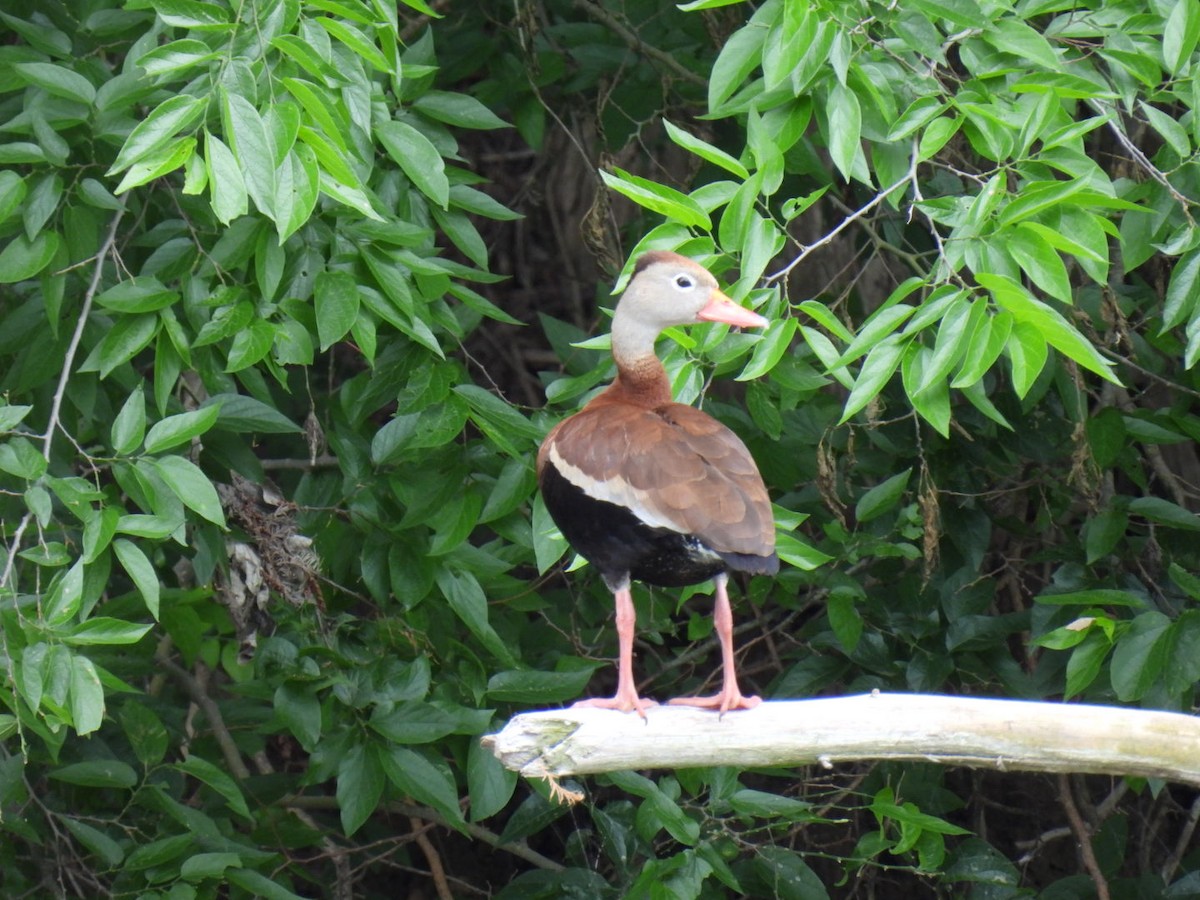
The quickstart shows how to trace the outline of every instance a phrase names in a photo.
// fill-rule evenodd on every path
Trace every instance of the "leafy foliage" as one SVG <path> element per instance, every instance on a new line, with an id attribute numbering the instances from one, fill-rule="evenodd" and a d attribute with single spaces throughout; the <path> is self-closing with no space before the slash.
<path id="1" fill-rule="evenodd" d="M 715 325 L 671 334 L 663 348 L 677 394 L 727 421 L 751 444 L 776 502 L 784 573 L 746 586 L 740 634 L 750 684 L 772 698 L 884 688 L 1193 708 L 1200 675 L 1195 363 L 1200 354 L 1196 2 L 783 2 L 481 2 L 468 12 L 360 1 L 18 3 L 0 14 L 0 637 L 0 855 L 9 892 L 141 896 L 394 896 L 398 877 L 505 896 L 840 896 L 847 892 L 1090 896 L 1098 879 L 1131 896 L 1185 896 L 1198 881 L 1193 794 L 1173 786 L 1047 780 L 890 764 L 831 774 L 705 769 L 591 779 L 586 807 L 568 809 L 500 767 L 477 743 L 516 709 L 570 701 L 609 675 L 611 598 L 586 568 L 561 578 L 565 547 L 534 494 L 532 455 L 544 430 L 612 374 L 591 301 L 596 269 L 660 247 L 705 259 L 737 299 L 773 319 L 765 335 L 729 335 Z M 711 627 L 698 590 L 638 594 L 639 652 L 651 695 L 694 691 Z M 1080 797 L 1110 793 L 1085 807 L 1098 862 L 1083 866 L 1056 836 Z"/>

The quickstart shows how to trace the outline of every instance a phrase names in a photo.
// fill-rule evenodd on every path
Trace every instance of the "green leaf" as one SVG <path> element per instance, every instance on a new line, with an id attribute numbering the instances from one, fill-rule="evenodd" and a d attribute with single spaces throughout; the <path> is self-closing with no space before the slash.
<path id="1" fill-rule="evenodd" d="M 61 239 L 56 231 L 40 232 L 32 241 L 24 233 L 16 235 L 0 252 L 0 284 L 9 284 L 28 280 L 39 273 L 48 265 L 58 251 Z"/>
<path id="2" fill-rule="evenodd" d="M 594 671 L 590 668 L 565 671 L 509 670 L 496 673 L 487 682 L 487 695 L 492 701 L 532 705 L 537 707 L 564 702 L 578 698 L 584 691 Z"/>
<path id="3" fill-rule="evenodd" d="M 58 567 L 66 565 L 77 558 L 68 551 L 64 543 L 56 541 L 44 542 L 19 552 L 18 557 L 43 567 Z"/>
<path id="4" fill-rule="evenodd" d="M 301 227 L 308 222 L 314 211 L 320 190 L 320 174 L 315 154 L 307 145 L 297 144 L 289 152 L 277 171 L 276 178 L 277 193 L 275 202 L 277 230 L 280 245 Z"/>
<path id="5" fill-rule="evenodd" d="M 886 137 L 888 141 L 899 141 L 909 136 L 946 110 L 947 104 L 939 97 L 926 95 L 916 98 L 891 126 Z"/>
<path id="6" fill-rule="evenodd" d="M 1034 598 L 1036 602 L 1049 605 L 1094 606 L 1117 606 L 1139 608 L 1145 608 L 1147 604 L 1143 598 L 1126 591 L 1107 589 L 1090 589 L 1060 593 L 1042 593 Z"/>
<path id="7" fill-rule="evenodd" d="M 105 378 L 117 368 L 130 360 L 148 345 L 154 338 L 159 328 L 160 320 L 156 315 L 149 313 L 120 317 L 80 368 L 84 371 L 99 371 L 101 378 Z"/>
<path id="8" fill-rule="evenodd" d="M 302 896 L 287 889 L 277 881 L 255 870 L 246 868 L 228 868 L 224 874 L 224 880 L 244 890 L 247 895 L 265 900 L 305 900 Z"/>
<path id="9" fill-rule="evenodd" d="M 685 812 L 678 804 L 650 779 L 631 771 L 607 773 L 607 778 L 622 791 L 645 799 L 647 805 L 649 830 L 653 834 L 663 827 L 676 841 L 688 846 L 694 845 L 700 837 L 700 825 Z"/>
<path id="10" fill-rule="evenodd" d="M 180 456 L 166 456 L 152 461 L 153 468 L 176 497 L 186 506 L 204 518 L 220 527 L 225 528 L 225 521 L 219 498 L 212 483 L 195 464 Z"/>
<path id="11" fill-rule="evenodd" d="M 489 749 L 485 748 L 479 741 L 472 741 L 468 750 L 467 773 L 468 795 L 470 799 L 470 819 L 475 822 L 488 818 L 503 809 L 512 797 L 516 787 L 518 775 L 504 766 Z"/>
<path id="12" fill-rule="evenodd" d="M 1066 268 L 1055 249 L 1038 232 L 1018 227 L 1004 230 L 1001 234 L 1003 245 L 1020 267 L 1039 288 L 1064 303 L 1071 304 L 1073 300 L 1072 290 Z"/>
<path id="13" fill-rule="evenodd" d="M 983 39 L 1000 50 L 1016 56 L 1023 64 L 1037 66 L 1053 70 L 1057 69 L 1061 66 L 1058 56 L 1045 36 L 1037 30 L 1019 19 L 1010 17 L 1004 17 L 992 23 L 983 33 Z"/>
<path id="14" fill-rule="evenodd" d="M 1124 535 L 1128 524 L 1128 515 L 1124 510 L 1109 508 L 1098 513 L 1087 522 L 1084 533 L 1084 543 L 1087 564 L 1092 564 L 1109 555 Z"/>
<path id="15" fill-rule="evenodd" d="M 173 41 L 150 50 L 137 58 L 136 65 L 142 68 L 151 78 L 180 72 L 187 69 L 194 68 L 217 58 L 219 54 L 202 41 L 190 38 Z"/>
<path id="16" fill-rule="evenodd" d="M 912 0 L 912 5 L 928 18 L 934 21 L 945 19 L 959 28 L 980 29 L 986 26 L 987 22 L 975 0 Z"/>
<path id="17" fill-rule="evenodd" d="M 461 829 L 465 824 L 458 801 L 458 791 L 453 779 L 444 771 L 431 763 L 417 751 L 401 746 L 393 746 L 381 750 L 381 762 L 388 778 L 397 789 L 418 802 L 427 804 L 442 814 L 453 827 Z"/>
<path id="18" fill-rule="evenodd" d="M 320 349 L 324 351 L 339 341 L 348 333 L 358 316 L 360 300 L 356 281 L 350 273 L 325 271 L 318 274 L 315 281 L 314 293 L 317 329 L 320 342 Z"/>
<path id="19" fill-rule="evenodd" d="M 1164 140 L 1169 147 L 1182 158 L 1188 158 L 1192 153 L 1192 142 L 1188 132 L 1175 118 L 1143 101 L 1138 102 L 1150 125 Z"/>
<path id="20" fill-rule="evenodd" d="M 541 492 L 534 496 L 531 526 L 535 560 L 539 574 L 544 574 L 568 551 L 568 545 L 546 508 Z"/>
<path id="21" fill-rule="evenodd" d="M 968 302 L 965 292 L 958 292 L 944 314 L 940 323 L 933 351 L 923 370 L 921 380 L 916 393 L 925 391 L 937 382 L 942 382 L 964 353 L 979 325 L 987 316 L 986 305 L 983 301 Z"/>
<path id="22" fill-rule="evenodd" d="M 1118 641 L 1114 649 L 1111 665 L 1111 681 L 1118 698 L 1123 702 L 1133 702 L 1141 699 L 1150 688 L 1160 680 L 1169 647 L 1168 630 L 1172 620 L 1154 609 L 1139 614 Z"/>
<path id="23" fill-rule="evenodd" d="M 87 787 L 121 789 L 133 788 L 138 782 L 138 777 L 133 768 L 121 761 L 114 759 L 104 759 L 66 765 L 48 770 L 47 775 L 52 779 L 66 783 Z"/>
<path id="24" fill-rule="evenodd" d="M 180 876 L 183 880 L 191 882 L 199 882 L 208 879 L 222 879 L 229 868 L 241 868 L 242 860 L 238 853 L 226 852 L 201 852 L 190 855 L 180 866 Z"/>
<path id="25" fill-rule="evenodd" d="M 62 625 L 76 616 L 82 603 L 84 574 L 84 563 L 79 560 L 54 581 L 43 605 L 45 620 L 52 625 Z"/>
<path id="26" fill-rule="evenodd" d="M 1159 332 L 1160 335 L 1173 328 L 1192 317 L 1200 300 L 1200 248 L 1187 253 L 1176 261 L 1172 269 L 1166 292 L 1165 302 L 1162 309 L 1162 327 Z"/>
<path id="27" fill-rule="evenodd" d="M 436 578 L 438 586 L 453 611 L 468 629 L 501 662 L 510 667 L 515 665 L 516 661 L 508 645 L 502 640 L 489 623 L 486 597 L 475 575 L 471 572 L 445 567 L 439 567 Z"/>
<path id="28" fill-rule="evenodd" d="M 248 212 L 248 194 L 241 169 L 232 151 L 220 139 L 205 130 L 205 161 L 213 211 L 221 223 L 226 225 Z"/>
<path id="29" fill-rule="evenodd" d="M 379 706 L 371 717 L 369 724 L 378 733 L 392 743 L 403 744 L 432 743 L 450 734 L 458 732 L 462 724 L 459 718 L 435 704 L 419 700 L 411 700 L 395 704 L 390 708 Z"/>
<path id="30" fill-rule="evenodd" d="M 94 617 L 76 625 L 69 633 L 61 634 L 65 643 L 76 645 L 123 645 L 137 643 L 153 626 L 146 624 L 135 624 L 108 617 Z"/>
<path id="31" fill-rule="evenodd" d="M 118 538 L 113 543 L 113 550 L 119 561 L 142 596 L 147 608 L 156 621 L 159 617 L 160 599 L 160 585 L 158 575 L 149 559 L 139 547 L 130 541 Z"/>
<path id="32" fill-rule="evenodd" d="M 71 716 L 76 732 L 81 736 L 91 733 L 99 729 L 102 723 L 105 710 L 104 692 L 94 665 L 90 659 L 80 656 L 72 656 L 71 661 L 69 704 Z"/>
<path id="33" fill-rule="evenodd" d="M 376 126 L 376 134 L 385 149 L 413 184 L 427 197 L 443 209 L 448 208 L 450 187 L 446 176 L 443 158 L 434 145 L 424 134 L 405 122 L 389 120 Z"/>
<path id="34" fill-rule="evenodd" d="M 1179 77 L 1189 65 L 1191 57 L 1200 39 L 1200 3 L 1195 0 L 1176 0 L 1174 7 L 1168 17 L 1163 30 L 1162 43 L 1162 53 L 1167 72 Z"/>
<path id="35" fill-rule="evenodd" d="M 219 405 L 211 404 L 199 409 L 166 417 L 155 423 L 150 429 L 145 438 L 145 448 L 148 453 L 159 453 L 190 441 L 194 438 L 207 432 L 217 421 L 220 411 Z"/>
<path id="36" fill-rule="evenodd" d="M 735 31 L 724 43 L 712 67 L 708 82 L 708 109 L 715 113 L 740 86 L 754 69 L 761 64 L 763 47 L 768 31 L 764 27 L 746 26 Z"/>
<path id="37" fill-rule="evenodd" d="M 641 206 L 686 226 L 711 231 L 712 225 L 709 215 L 690 197 L 674 189 L 631 174 L 615 166 L 612 172 L 601 170 L 599 174 L 607 186 Z"/>
<path id="38" fill-rule="evenodd" d="M 55 96 L 90 106 L 95 102 L 96 90 L 92 83 L 84 76 L 63 66 L 45 62 L 19 62 L 11 64 L 12 69 L 18 73 L 26 83 L 38 86 Z"/>
<path id="39" fill-rule="evenodd" d="M 919 140 L 917 157 L 918 161 L 922 161 L 933 158 L 957 132 L 962 125 L 963 119 L 958 117 L 946 116 L 940 116 L 931 121 L 924 129 Z"/>
<path id="40" fill-rule="evenodd" d="M 671 140 L 679 146 L 703 159 L 744 179 L 749 178 L 749 172 L 738 160 L 724 151 L 678 127 L 667 120 L 663 119 L 663 124 Z"/>
<path id="41" fill-rule="evenodd" d="M 990 291 L 997 303 L 1012 314 L 1017 323 L 1025 323 L 1032 327 L 1052 346 L 1066 356 L 1109 381 L 1119 384 L 1111 369 L 1111 363 L 1104 359 L 1092 344 L 1055 310 L 1033 297 L 1020 285 L 1004 276 L 978 272 L 975 279 Z"/>
<path id="42" fill-rule="evenodd" d="M 59 820 L 79 843 L 98 858 L 103 864 L 103 869 L 113 869 L 124 860 L 124 852 L 119 843 L 99 829 L 64 814 Z"/>
<path id="43" fill-rule="evenodd" d="M 748 381 L 759 377 L 771 371 L 778 363 L 788 349 L 799 324 L 797 319 L 789 317 L 771 324 L 761 340 L 756 344 L 750 360 L 740 374 L 736 377 L 736 381 Z"/>
<path id="44" fill-rule="evenodd" d="M 114 162 L 106 174 L 113 176 L 166 147 L 176 133 L 194 123 L 203 113 L 207 105 L 206 99 L 185 94 L 175 94 L 162 103 L 131 131 Z"/>
<path id="45" fill-rule="evenodd" d="M 872 520 L 895 506 L 906 490 L 911 473 L 911 467 L 878 484 L 866 491 L 858 501 L 855 508 L 855 516 L 858 521 L 865 522 Z"/>
<path id="46" fill-rule="evenodd" d="M 338 766 L 336 794 L 344 833 L 349 836 L 355 833 L 367 820 L 379 804 L 385 783 L 384 769 L 373 745 L 359 744 L 353 746 L 341 759 Z"/>
<path id="47" fill-rule="evenodd" d="M 228 9 L 215 3 L 202 0 L 154 0 L 153 5 L 159 16 L 166 24 L 174 27 L 194 29 L 201 31 L 218 31 L 223 29 L 229 24 Z"/>
<path id="48" fill-rule="evenodd" d="M 827 111 L 829 122 L 829 152 L 834 163 L 846 182 L 859 175 L 863 164 L 861 142 L 862 115 L 857 97 L 850 89 L 839 83 L 835 83 L 830 92 Z"/>
<path id="49" fill-rule="evenodd" d="M 275 215 L 275 156 L 273 142 L 260 114 L 250 102 L 238 94 L 221 90 L 222 115 L 231 149 L 240 169 L 246 189 L 260 211 L 273 219 Z"/>
<path id="50" fill-rule="evenodd" d="M 1047 342 L 1039 329 L 1025 321 L 1016 321 L 1011 332 L 1006 348 L 1011 364 L 1014 391 L 1020 399 L 1026 396 L 1042 371 L 1048 358 Z"/>
<path id="51" fill-rule="evenodd" d="M 164 864 L 195 851 L 195 835 L 186 833 L 148 842 L 135 847 L 127 858 L 125 868 L 130 871 L 140 871 Z"/>
<path id="52" fill-rule="evenodd" d="M 90 516 L 85 523 L 83 538 L 83 552 L 81 558 L 85 565 L 91 565 L 109 545 L 116 530 L 121 513 L 120 509 L 110 506 L 105 506 Z"/>
<path id="53" fill-rule="evenodd" d="M 212 394 L 204 406 L 215 405 L 220 409 L 215 428 L 241 433 L 280 434 L 300 434 L 304 430 L 276 408 L 249 396 L 230 393 Z"/>
<path id="54" fill-rule="evenodd" d="M 253 821 L 240 787 L 233 777 L 194 753 L 185 760 L 172 766 L 176 770 L 197 780 L 211 788 L 225 800 L 228 808 L 248 821 Z"/>
<path id="55" fill-rule="evenodd" d="M 776 552 L 781 560 L 803 571 L 810 571 L 832 560 L 832 557 L 786 533 L 779 533 L 776 537 Z"/>
<path id="56" fill-rule="evenodd" d="M 759 818 L 780 818 L 796 822 L 810 821 L 816 818 L 811 803 L 782 795 L 751 789 L 740 789 L 733 793 L 728 800 L 731 809 L 737 814 Z"/>
<path id="57" fill-rule="evenodd" d="M 852 654 L 860 641 L 864 625 L 862 617 L 857 608 L 855 592 L 835 589 L 829 596 L 826 609 L 831 628 L 840 645 L 847 654 Z"/>
<path id="58" fill-rule="evenodd" d="M 542 432 L 515 408 L 492 393 L 475 384 L 463 384 L 453 387 L 454 392 L 467 401 L 472 411 L 472 421 L 511 457 L 519 457 L 542 439 Z M 520 443 L 514 443 L 513 439 L 520 439 Z"/>
<path id="59" fill-rule="evenodd" d="M 262 319 L 254 319 L 247 328 L 235 334 L 228 352 L 225 371 L 230 373 L 241 371 L 259 362 L 269 353 L 274 345 L 277 329 L 275 325 Z"/>
<path id="60" fill-rule="evenodd" d="M 860 330 L 836 362 L 835 366 L 843 366 L 856 359 L 868 351 L 874 351 L 910 316 L 915 312 L 917 308 L 904 304 L 898 304 L 881 306 L 869 317 Z"/>
<path id="61" fill-rule="evenodd" d="M 333 37 L 354 53 L 354 55 L 366 62 L 379 71 L 391 74 L 393 67 L 386 57 L 370 38 L 353 25 L 335 18 L 321 16 L 314 20 Z"/>
<path id="62" fill-rule="evenodd" d="M 179 138 L 161 148 L 155 150 L 133 163 L 114 191 L 119 195 L 131 189 L 142 185 L 174 171 L 187 162 L 194 154 L 197 143 L 194 137 L 189 136 Z"/>
<path id="63" fill-rule="evenodd" d="M 431 90 L 423 94 L 413 102 L 412 108 L 432 119 L 455 126 L 480 130 L 510 127 L 507 123 L 474 97 L 462 93 Z"/>
<path id="64" fill-rule="evenodd" d="M 24 179 L 16 172 L 10 169 L 0 170 L 0 222 L 7 220 L 22 204 L 28 192 L 28 188 Z"/>
<path id="65" fill-rule="evenodd" d="M 1168 691 L 1179 694 L 1189 690 L 1200 677 L 1200 609 L 1190 608 L 1183 611 L 1172 624 L 1167 639 L 1167 658 L 1165 664 L 1165 674 Z"/>
<path id="66" fill-rule="evenodd" d="M 320 700 L 317 696 L 313 685 L 307 683 L 285 682 L 275 690 L 273 704 L 275 713 L 304 749 L 309 753 L 314 750 L 322 734 L 322 717 Z"/>
<path id="67" fill-rule="evenodd" d="M 1174 503 L 1163 498 L 1148 496 L 1134 499 L 1128 505 L 1129 512 L 1159 524 L 1187 531 L 1200 531 L 1200 516 Z"/>
<path id="68" fill-rule="evenodd" d="M 845 405 L 839 424 L 845 423 L 876 397 L 894 373 L 899 365 L 906 343 L 900 336 L 891 335 L 878 344 L 867 354 Z"/>
<path id="69" fill-rule="evenodd" d="M 149 708 L 136 700 L 127 699 L 121 705 L 119 716 L 123 731 L 139 761 L 146 767 L 155 766 L 164 759 L 168 745 L 168 733 L 159 716 Z"/>
<path id="70" fill-rule="evenodd" d="M 136 276 L 120 282 L 95 296 L 95 303 L 99 306 L 120 314 L 133 314 L 151 312 L 170 306 L 180 297 L 179 292 L 165 287 L 157 278 L 145 276 Z"/>
<path id="71" fill-rule="evenodd" d="M 462 209 L 473 214 L 500 221 L 511 221 L 523 218 L 521 214 L 510 209 L 489 195 L 467 185 L 457 184 L 450 187 L 450 202 L 453 207 Z M 518 320 L 514 320 L 509 324 L 517 324 Z"/>

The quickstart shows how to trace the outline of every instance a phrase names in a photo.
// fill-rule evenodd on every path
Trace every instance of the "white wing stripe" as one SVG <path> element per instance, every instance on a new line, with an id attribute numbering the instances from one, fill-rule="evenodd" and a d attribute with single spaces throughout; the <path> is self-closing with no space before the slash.
<path id="1" fill-rule="evenodd" d="M 648 492 L 633 487 L 619 476 L 602 480 L 591 477 L 577 467 L 564 460 L 555 443 L 550 446 L 548 457 L 550 462 L 566 480 L 592 498 L 621 506 L 630 510 L 640 520 L 653 527 L 659 527 L 680 533 L 687 533 L 683 527 L 666 517 L 652 505 Z"/>

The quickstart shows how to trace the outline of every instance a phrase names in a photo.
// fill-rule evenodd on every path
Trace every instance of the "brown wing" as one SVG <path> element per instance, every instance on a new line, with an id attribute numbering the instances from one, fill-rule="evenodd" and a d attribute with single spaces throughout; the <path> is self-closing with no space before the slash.
<path id="1" fill-rule="evenodd" d="M 694 535 L 716 551 L 769 556 L 775 543 L 770 501 L 757 468 L 745 445 L 732 431 L 705 413 L 683 404 L 670 404 L 651 410 L 625 404 L 596 403 L 559 424 L 547 437 L 538 455 L 538 470 L 551 463 L 567 479 L 593 497 L 626 506 L 647 523 Z"/>

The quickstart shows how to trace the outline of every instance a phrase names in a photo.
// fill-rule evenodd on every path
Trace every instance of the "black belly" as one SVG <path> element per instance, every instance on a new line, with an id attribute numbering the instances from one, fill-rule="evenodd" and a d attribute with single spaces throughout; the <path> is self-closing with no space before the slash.
<path id="1" fill-rule="evenodd" d="M 647 525 L 626 507 L 593 498 L 564 478 L 550 463 L 541 472 L 540 486 L 547 509 L 564 536 L 574 549 L 598 569 L 610 588 L 615 590 L 629 577 L 655 586 L 678 587 L 705 581 L 730 568 L 757 570 L 755 564 L 739 565 L 745 554 L 721 554 L 706 546 L 695 536 Z"/>

